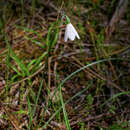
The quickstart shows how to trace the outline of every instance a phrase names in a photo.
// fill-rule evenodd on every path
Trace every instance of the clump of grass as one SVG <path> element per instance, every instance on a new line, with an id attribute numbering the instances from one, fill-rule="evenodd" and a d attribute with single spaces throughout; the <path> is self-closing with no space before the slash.
<path id="1" fill-rule="evenodd" d="M 26 4 L 24 0 L 20 1 L 21 8 L 19 18 L 20 16 L 21 21 L 15 24 L 8 23 L 8 20 L 12 18 L 6 13 L 7 9 L 11 13 L 13 12 L 12 5 L 18 3 L 13 1 L 12 4 L 3 9 L 3 15 L 6 15 L 5 19 L 0 17 L 1 25 L 0 23 L 1 32 L 5 39 L 0 44 L 6 44 L 1 50 L 0 54 L 3 58 L 0 67 L 5 66 L 5 75 L 2 69 L 0 76 L 3 76 L 6 81 L 5 89 L 0 96 L 2 106 L 1 113 L 4 113 L 0 117 L 5 124 L 3 124 L 3 128 L 12 128 L 12 126 L 18 129 L 25 127 L 25 129 L 60 129 L 64 128 L 69 130 L 78 128 L 83 130 L 87 129 L 87 125 L 91 128 L 98 128 L 103 129 L 106 127 L 113 129 L 127 127 L 129 122 L 122 123 L 114 117 L 120 117 L 120 113 L 117 112 L 117 109 L 121 111 L 126 110 L 124 107 L 128 102 L 127 95 L 129 98 L 130 91 L 126 91 L 123 84 L 118 75 L 120 73 L 119 64 L 121 62 L 127 63 L 128 59 L 125 60 L 121 58 L 120 53 L 128 49 L 128 47 L 119 47 L 119 50 L 110 45 L 105 45 L 105 25 L 103 29 L 99 24 L 100 20 L 94 14 L 103 17 L 100 6 L 102 6 L 105 1 L 76 1 L 73 5 L 73 1 L 65 2 L 59 0 L 56 4 L 55 1 L 50 1 L 53 2 L 46 5 L 44 2 L 44 9 L 40 11 L 38 8 L 42 1 L 37 1 L 33 0 L 28 4 L 30 8 L 29 10 L 26 9 L 24 4 Z M 72 20 L 75 25 L 76 25 L 75 19 L 78 19 L 78 24 L 81 40 L 73 42 L 69 41 L 66 43 L 63 42 L 63 38 L 64 32 L 61 25 L 60 14 L 55 13 L 52 8 L 58 9 L 58 13 L 59 13 L 63 8 Z M 22 53 L 26 53 L 26 45 L 28 50 L 30 57 L 24 57 Z M 108 12 L 114 7 L 115 0 L 111 2 L 107 2 L 111 5 Z M 33 49 L 37 48 L 37 56 L 33 53 L 31 53 L 31 46 Z M 15 35 L 11 35 L 13 30 L 19 30 Z M 89 9 L 87 13 L 84 9 L 85 6 Z M 1 88 L 1 77 L 0 80 L 0 91 L 3 86 Z M 84 50 L 90 50 L 84 54 Z M 102 122 L 106 124 L 106 126 L 102 126 Z M 3 48 L 7 50 L 3 53 Z M 123 114 L 123 118 L 128 119 Z M 76 49 L 81 51 L 77 53 Z M 117 125 L 111 125 L 116 122 Z M 23 48 L 24 52 L 19 49 Z M 89 126 L 87 122 L 91 122 Z M 5 28 L 5 33 L 2 32 Z M 74 7 L 80 8 L 78 10 Z M 9 28 L 10 32 L 6 30 Z M 19 32 L 21 33 L 19 38 Z"/>

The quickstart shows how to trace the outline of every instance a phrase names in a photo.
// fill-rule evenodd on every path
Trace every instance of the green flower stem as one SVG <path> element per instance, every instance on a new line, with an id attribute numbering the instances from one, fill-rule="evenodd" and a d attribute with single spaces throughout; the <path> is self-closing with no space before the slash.
<path id="1" fill-rule="evenodd" d="M 67 24 L 71 23 L 69 18 L 66 14 L 65 17 L 66 15 Z"/>

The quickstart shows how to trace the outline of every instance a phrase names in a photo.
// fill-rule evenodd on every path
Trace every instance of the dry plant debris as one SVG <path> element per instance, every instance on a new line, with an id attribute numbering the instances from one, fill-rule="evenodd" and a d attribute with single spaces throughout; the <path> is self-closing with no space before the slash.
<path id="1" fill-rule="evenodd" d="M 129 36 L 130 32 L 129 22 L 130 14 L 129 4 L 128 0 L 114 0 L 110 1 L 106 0 L 74 0 L 70 1 L 62 0 L 36 0 L 23 0 L 19 1 L 13 0 L 1 0 L 0 3 L 0 129 L 22 130 L 31 129 L 63 130 L 70 129 L 74 130 L 113 129 L 129 129 L 130 125 L 130 61 L 130 50 L 129 46 L 130 40 Z M 62 13 L 64 13 L 71 19 L 71 23 L 75 26 L 80 38 L 70 41 L 64 42 L 65 22 L 61 20 L 62 18 Z"/>

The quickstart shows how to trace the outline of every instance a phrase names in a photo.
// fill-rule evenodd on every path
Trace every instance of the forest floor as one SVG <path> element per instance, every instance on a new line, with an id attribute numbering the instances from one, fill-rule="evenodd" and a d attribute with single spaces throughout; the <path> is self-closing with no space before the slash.
<path id="1" fill-rule="evenodd" d="M 128 0 L 101 0 L 74 0 L 70 1 L 60 0 L 48 0 L 23 0 L 19 1 L 11 0 L 1 0 L 0 3 L 0 129 L 16 130 L 25 129 L 35 130 L 36 129 L 40 130 L 44 129 L 51 130 L 67 130 L 65 129 L 80 130 L 106 129 L 113 130 L 126 130 L 130 128 L 130 45 L 130 25 L 130 10 Z M 66 25 L 62 18 L 62 14 L 64 12 L 69 17 L 71 22 L 76 29 L 80 37 L 80 39 L 64 42 L 65 29 Z"/>

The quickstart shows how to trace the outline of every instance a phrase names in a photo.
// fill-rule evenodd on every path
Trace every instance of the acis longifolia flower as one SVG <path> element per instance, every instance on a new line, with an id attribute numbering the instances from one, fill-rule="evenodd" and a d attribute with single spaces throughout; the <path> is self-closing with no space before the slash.
<path id="1" fill-rule="evenodd" d="M 66 26 L 65 33 L 64 40 L 66 43 L 68 39 L 72 41 L 77 37 L 79 40 L 80 38 L 76 30 L 72 24 L 70 23 L 69 22 Z"/>

